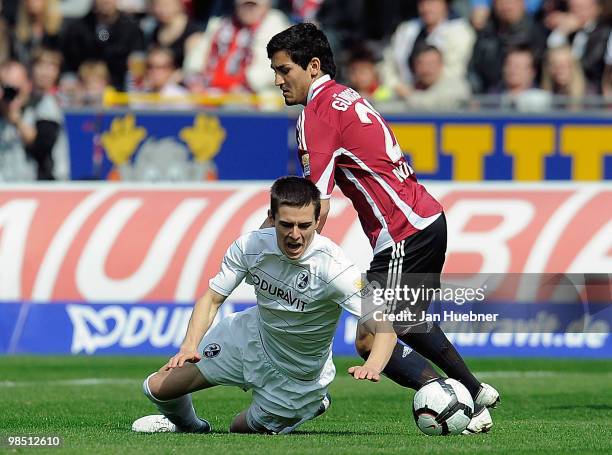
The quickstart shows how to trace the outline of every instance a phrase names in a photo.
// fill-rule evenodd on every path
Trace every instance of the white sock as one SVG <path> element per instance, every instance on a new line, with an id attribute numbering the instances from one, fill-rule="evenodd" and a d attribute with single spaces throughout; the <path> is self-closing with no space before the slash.
<path id="1" fill-rule="evenodd" d="M 147 397 L 157 408 L 161 413 L 177 426 L 177 429 L 182 432 L 201 432 L 204 428 L 206 424 L 197 417 L 192 403 L 191 394 L 187 394 L 172 400 L 158 400 L 151 392 L 148 384 L 149 378 L 156 373 L 152 373 L 143 383 L 143 392 Z"/>

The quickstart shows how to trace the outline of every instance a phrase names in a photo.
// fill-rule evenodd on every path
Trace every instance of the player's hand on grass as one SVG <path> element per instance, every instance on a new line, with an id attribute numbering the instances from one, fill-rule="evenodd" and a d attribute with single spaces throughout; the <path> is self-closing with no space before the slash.
<path id="1" fill-rule="evenodd" d="M 197 349 L 187 348 L 183 348 L 181 347 L 180 351 L 171 358 L 166 365 L 166 370 L 183 367 L 186 362 L 193 363 L 198 363 L 201 359 L 201 355 Z"/>
<path id="2" fill-rule="evenodd" d="M 377 369 L 366 364 L 363 365 L 350 367 L 347 372 L 352 375 L 356 380 L 369 380 L 373 382 L 378 382 L 380 379 L 380 371 Z"/>

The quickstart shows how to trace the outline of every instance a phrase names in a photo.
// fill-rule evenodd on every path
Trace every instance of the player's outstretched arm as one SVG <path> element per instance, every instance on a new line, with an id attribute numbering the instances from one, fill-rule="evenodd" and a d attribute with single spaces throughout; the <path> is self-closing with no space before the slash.
<path id="1" fill-rule="evenodd" d="M 394 330 L 389 324 L 383 323 L 377 323 L 376 330 L 372 347 L 370 354 L 367 360 L 363 365 L 350 367 L 348 371 L 355 379 L 360 380 L 366 379 L 377 383 L 380 379 L 380 375 L 390 358 L 397 341 L 397 337 Z"/>
<path id="2" fill-rule="evenodd" d="M 201 355 L 198 351 L 198 346 L 207 330 L 208 330 L 217 313 L 218 309 L 227 297 L 220 294 L 209 288 L 206 293 L 195 304 L 188 326 L 187 333 L 178 353 L 171 358 L 166 365 L 166 370 L 183 366 L 185 362 L 196 363 L 201 359 Z"/>

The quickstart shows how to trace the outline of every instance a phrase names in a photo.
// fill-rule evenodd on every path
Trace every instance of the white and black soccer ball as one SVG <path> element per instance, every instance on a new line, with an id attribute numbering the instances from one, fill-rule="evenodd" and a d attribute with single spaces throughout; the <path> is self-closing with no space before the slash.
<path id="1" fill-rule="evenodd" d="M 413 414 L 417 427 L 427 435 L 452 435 L 461 434 L 467 427 L 472 417 L 474 410 L 473 399 L 465 386 L 455 379 L 434 379 L 418 390 L 413 399 Z"/>

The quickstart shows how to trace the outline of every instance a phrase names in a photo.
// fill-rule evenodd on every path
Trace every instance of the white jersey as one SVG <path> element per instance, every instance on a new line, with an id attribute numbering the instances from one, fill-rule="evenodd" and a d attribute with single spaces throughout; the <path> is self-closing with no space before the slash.
<path id="1" fill-rule="evenodd" d="M 272 361 L 285 373 L 299 379 L 310 380 L 318 377 L 330 353 L 333 338 L 342 307 L 359 317 L 361 305 L 359 292 L 361 280 L 360 272 L 344 254 L 341 248 L 325 237 L 316 234 L 301 259 L 292 260 L 283 255 L 278 246 L 274 227 L 251 232 L 241 237 L 230 246 L 223 260 L 220 272 L 209 281 L 210 288 L 227 297 L 244 279 L 254 287 L 257 297 L 259 330 L 264 349 Z"/>

